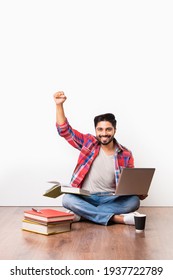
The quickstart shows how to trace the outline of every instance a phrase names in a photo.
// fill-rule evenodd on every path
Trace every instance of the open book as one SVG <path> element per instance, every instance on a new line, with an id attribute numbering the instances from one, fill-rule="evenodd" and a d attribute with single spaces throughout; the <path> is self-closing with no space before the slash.
<path id="1" fill-rule="evenodd" d="M 44 196 L 50 197 L 51 198 L 55 198 L 65 193 L 69 193 L 73 194 L 82 195 L 90 196 L 90 192 L 86 190 L 84 190 L 80 188 L 76 188 L 69 185 L 66 185 L 62 184 L 59 182 L 54 181 L 50 181 L 49 183 L 53 183 L 54 185 L 46 191 L 43 195 Z"/>

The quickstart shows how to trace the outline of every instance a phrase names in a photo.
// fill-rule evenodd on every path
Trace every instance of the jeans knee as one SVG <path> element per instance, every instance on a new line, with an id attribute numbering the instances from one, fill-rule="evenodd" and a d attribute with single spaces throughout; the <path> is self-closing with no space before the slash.
<path id="1" fill-rule="evenodd" d="M 70 196 L 69 198 L 70 195 L 69 194 L 65 194 L 62 199 L 62 203 L 63 207 L 68 208 L 69 208 L 70 202 Z"/>
<path id="2" fill-rule="evenodd" d="M 128 199 L 128 204 L 127 202 L 125 209 L 126 207 L 126 211 L 127 213 L 136 211 L 139 207 L 140 205 L 140 200 L 138 196 L 134 195 L 135 196 L 130 196 Z"/>

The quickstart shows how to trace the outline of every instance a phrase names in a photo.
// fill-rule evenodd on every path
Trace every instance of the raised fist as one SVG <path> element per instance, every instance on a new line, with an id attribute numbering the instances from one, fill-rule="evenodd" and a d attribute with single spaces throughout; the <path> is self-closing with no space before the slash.
<path id="1" fill-rule="evenodd" d="M 55 105 L 63 104 L 67 98 L 64 93 L 63 91 L 59 91 L 57 92 L 53 95 L 55 103 L 57 104 Z"/>

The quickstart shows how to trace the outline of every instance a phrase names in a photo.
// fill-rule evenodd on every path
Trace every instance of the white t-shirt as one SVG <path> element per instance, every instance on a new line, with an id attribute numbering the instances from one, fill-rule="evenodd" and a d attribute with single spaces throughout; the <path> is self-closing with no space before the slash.
<path id="1" fill-rule="evenodd" d="M 82 189 L 88 190 L 92 193 L 101 192 L 107 192 L 114 191 L 115 189 L 115 166 L 114 155 L 108 155 L 104 152 L 102 148 L 101 147 L 98 155 L 94 161 L 87 175 L 86 176 L 82 186 Z"/>

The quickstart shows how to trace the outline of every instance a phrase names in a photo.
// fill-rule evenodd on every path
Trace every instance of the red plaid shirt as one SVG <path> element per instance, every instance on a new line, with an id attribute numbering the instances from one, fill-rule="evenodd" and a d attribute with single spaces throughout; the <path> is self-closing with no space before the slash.
<path id="1" fill-rule="evenodd" d="M 98 154 L 100 149 L 100 145 L 96 137 L 90 134 L 83 134 L 74 129 L 69 125 L 68 120 L 64 124 L 60 125 L 56 124 L 59 135 L 65 138 L 72 146 L 80 151 L 79 157 L 74 171 L 71 180 L 71 186 L 80 188 L 82 187 L 82 183 L 91 166 L 92 162 L 94 161 Z M 132 168 L 134 167 L 134 159 L 132 153 L 127 149 L 121 145 L 114 139 L 117 147 L 115 155 L 115 181 L 117 185 L 121 169 L 125 167 Z"/>

